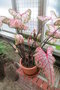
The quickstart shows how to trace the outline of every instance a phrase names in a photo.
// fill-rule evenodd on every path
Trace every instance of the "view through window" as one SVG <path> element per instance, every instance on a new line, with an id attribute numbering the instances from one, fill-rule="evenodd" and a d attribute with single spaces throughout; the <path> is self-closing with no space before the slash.
<path id="1" fill-rule="evenodd" d="M 14 18 L 10 15 L 8 10 L 11 8 L 12 8 L 12 0 L 0 0 L 0 16 L 5 16 L 9 18 Z M 1 29 L 11 32 L 15 33 L 17 31 L 14 29 L 9 27 L 8 25 L 4 24 L 3 25 L 1 28 Z M 9 35 L 9 33 L 6 33 L 6 35 Z M 3 33 L 5 34 L 5 32 L 0 32 Z"/>
<path id="2" fill-rule="evenodd" d="M 53 10 L 59 18 L 60 16 L 60 0 L 47 0 L 46 11 L 46 16 L 50 16 L 52 14 L 49 12 Z M 55 43 L 52 42 L 52 44 L 60 45 L 60 39 L 56 39 Z M 60 30 L 59 31 L 60 33 Z"/>
<path id="3" fill-rule="evenodd" d="M 38 31 L 38 18 L 37 20 L 38 12 L 40 10 L 38 10 L 40 6 L 40 0 L 16 0 L 17 8 L 17 12 L 18 10 L 21 14 L 22 13 L 28 9 L 31 9 L 32 13 L 31 14 L 31 19 L 28 24 L 29 28 L 30 29 L 26 31 L 23 33 L 31 34 L 31 32 L 32 32 L 34 28 Z"/>

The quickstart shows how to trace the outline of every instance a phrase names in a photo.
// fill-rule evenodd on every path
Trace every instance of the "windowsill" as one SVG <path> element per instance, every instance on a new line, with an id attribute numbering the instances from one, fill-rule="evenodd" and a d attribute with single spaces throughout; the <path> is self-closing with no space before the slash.
<path id="1" fill-rule="evenodd" d="M 53 53 L 54 55 L 59 56 L 60 56 L 60 50 L 57 50 L 56 47 L 48 44 L 47 43 L 44 47 L 44 50 L 46 50 L 48 46 L 52 46 L 54 50 Z"/>
<path id="2" fill-rule="evenodd" d="M 0 35 L 2 35 L 7 38 L 13 40 L 15 39 L 15 34 L 10 33 L 6 32 L 4 32 L 0 31 Z M 53 45 L 54 50 L 53 54 L 57 56 L 60 56 L 60 50 L 56 50 L 55 45 L 54 47 Z M 44 46 L 44 50 L 46 50 L 48 46 L 52 46 L 52 45 L 47 44 Z M 27 45 L 27 39 L 24 40 L 26 45 Z"/>

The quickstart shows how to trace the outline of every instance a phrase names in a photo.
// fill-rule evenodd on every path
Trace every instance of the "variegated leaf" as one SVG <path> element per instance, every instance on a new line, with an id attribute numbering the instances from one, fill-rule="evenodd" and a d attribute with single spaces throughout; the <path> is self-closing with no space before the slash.
<path id="1" fill-rule="evenodd" d="M 49 84 L 50 84 L 54 85 L 55 77 L 53 65 L 55 61 L 55 59 L 52 55 L 52 53 L 53 49 L 50 47 L 48 47 L 47 52 L 46 54 L 42 49 L 43 48 L 38 47 L 36 50 L 36 54 L 33 56 L 35 56 L 35 60 L 36 64 L 38 67 L 43 69 L 44 73 L 47 78 L 49 82 Z"/>

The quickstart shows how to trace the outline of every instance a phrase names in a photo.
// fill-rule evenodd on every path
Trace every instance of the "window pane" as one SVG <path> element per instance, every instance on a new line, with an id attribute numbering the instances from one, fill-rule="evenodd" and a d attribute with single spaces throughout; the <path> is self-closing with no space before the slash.
<path id="1" fill-rule="evenodd" d="M 0 0 L 0 16 L 5 16 L 9 18 L 13 18 L 12 17 L 9 13 L 8 11 L 11 7 L 12 9 L 12 2 L 11 1 L 13 0 Z M 7 30 L 5 31 L 16 32 L 16 30 L 12 28 L 11 29 L 8 25 L 4 24 L 3 25 L 1 28 L 2 29 Z M 1 33 L 3 33 L 2 31 Z"/>
<path id="2" fill-rule="evenodd" d="M 51 16 L 51 13 L 49 12 L 53 10 L 59 18 L 60 16 L 60 0 L 47 0 L 47 4 L 46 7 L 47 5 L 46 10 L 46 16 Z M 60 39 L 56 39 L 56 42 L 54 44 L 60 45 Z M 59 31 L 60 33 L 60 30 Z M 53 43 L 53 42 L 52 41 L 52 43 Z"/>
<path id="3" fill-rule="evenodd" d="M 30 9 L 31 9 L 32 13 L 31 15 L 31 19 L 29 23 L 28 22 L 29 30 L 25 31 L 25 32 L 29 34 L 32 32 L 34 28 L 38 30 L 38 22 L 37 18 L 38 14 L 38 8 L 40 4 L 40 0 L 16 0 L 17 6 L 17 11 L 20 11 L 18 12 L 23 13 L 25 10 Z"/>
<path id="4" fill-rule="evenodd" d="M 9 8 L 12 8 L 11 0 L 0 0 L 0 16 L 4 16 L 11 17 L 11 16 L 8 11 Z"/>
<path id="5" fill-rule="evenodd" d="M 58 16 L 60 16 L 60 0 L 47 0 L 47 6 L 46 15 L 50 15 L 50 11 L 53 10 L 55 11 Z"/>

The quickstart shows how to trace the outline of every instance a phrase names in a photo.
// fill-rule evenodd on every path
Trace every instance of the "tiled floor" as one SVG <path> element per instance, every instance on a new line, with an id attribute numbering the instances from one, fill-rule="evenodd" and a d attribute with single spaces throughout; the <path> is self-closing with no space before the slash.
<path id="1" fill-rule="evenodd" d="M 23 90 L 21 86 L 20 88 L 20 85 L 16 82 L 12 82 L 14 81 L 9 80 L 6 78 L 2 81 L 0 81 L 0 90 Z"/>

